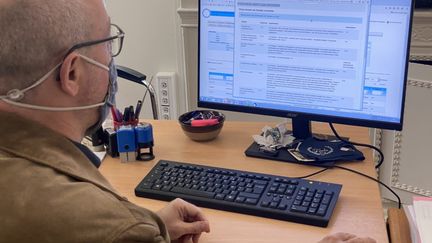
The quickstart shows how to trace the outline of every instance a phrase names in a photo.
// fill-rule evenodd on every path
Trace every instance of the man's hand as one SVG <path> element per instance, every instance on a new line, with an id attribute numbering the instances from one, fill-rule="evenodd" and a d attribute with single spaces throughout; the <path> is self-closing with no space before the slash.
<path id="1" fill-rule="evenodd" d="M 326 237 L 317 243 L 376 243 L 376 241 L 368 237 L 364 238 L 361 238 L 351 234 L 347 233 L 335 233 L 337 234 L 333 234 Z"/>
<path id="2" fill-rule="evenodd" d="M 157 212 L 159 216 L 164 222 L 167 227 L 171 240 L 181 243 L 198 243 L 200 236 L 202 232 L 210 233 L 210 228 L 209 223 L 199 208 L 181 199 L 176 199 L 171 202 L 164 208 Z"/>

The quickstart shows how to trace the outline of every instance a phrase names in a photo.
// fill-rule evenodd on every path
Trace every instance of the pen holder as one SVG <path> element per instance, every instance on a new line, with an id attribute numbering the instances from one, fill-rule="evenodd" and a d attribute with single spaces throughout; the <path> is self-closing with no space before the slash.
<path id="1" fill-rule="evenodd" d="M 113 121 L 114 125 L 114 130 L 116 131 L 118 130 L 120 126 L 129 126 L 136 127 L 138 125 L 139 121 L 140 120 L 136 119 L 132 121 L 120 121 L 122 122 Z"/>

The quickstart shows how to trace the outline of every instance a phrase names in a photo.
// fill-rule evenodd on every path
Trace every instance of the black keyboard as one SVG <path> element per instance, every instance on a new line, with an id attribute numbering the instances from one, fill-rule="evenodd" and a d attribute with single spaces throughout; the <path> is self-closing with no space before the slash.
<path id="1" fill-rule="evenodd" d="M 134 191 L 136 196 L 168 201 L 178 198 L 186 200 L 199 206 L 275 219 L 323 227 L 327 226 L 335 207 L 342 185 L 302 179 L 294 179 L 286 177 L 220 168 L 164 160 L 160 160 L 150 172 L 139 184 Z"/>

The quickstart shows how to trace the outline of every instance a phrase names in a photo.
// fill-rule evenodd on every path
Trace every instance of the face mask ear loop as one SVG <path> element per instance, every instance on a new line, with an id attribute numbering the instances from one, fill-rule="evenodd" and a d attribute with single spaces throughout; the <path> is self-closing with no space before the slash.
<path id="1" fill-rule="evenodd" d="M 51 70 L 41 78 L 33 84 L 30 86 L 26 88 L 21 90 L 17 89 L 13 89 L 9 91 L 8 91 L 6 95 L 0 96 L 0 99 L 6 99 L 14 101 L 20 100 L 25 97 L 24 96 L 25 92 L 26 92 L 36 87 L 42 83 L 56 70 L 63 64 L 61 63 L 59 63 Z"/>
<path id="2" fill-rule="evenodd" d="M 39 80 L 29 87 L 22 90 L 20 91 L 24 93 L 27 92 L 27 91 L 32 89 L 39 85 L 47 79 L 48 79 L 49 76 L 57 69 L 63 64 L 61 63 L 58 64 L 51 70 Z"/>
<path id="3" fill-rule="evenodd" d="M 34 105 L 16 102 L 8 99 L 3 99 L 3 103 L 4 102 L 8 104 L 23 108 L 39 110 L 45 111 L 56 112 L 60 112 L 75 111 L 84 110 L 88 109 L 95 108 L 105 105 L 106 101 L 105 102 L 87 106 L 73 107 L 51 107 Z"/>
<path id="4" fill-rule="evenodd" d="M 83 55 L 79 54 L 79 56 L 88 62 L 94 65 L 107 71 L 109 71 L 110 70 L 108 66 L 102 64 L 94 60 Z"/>

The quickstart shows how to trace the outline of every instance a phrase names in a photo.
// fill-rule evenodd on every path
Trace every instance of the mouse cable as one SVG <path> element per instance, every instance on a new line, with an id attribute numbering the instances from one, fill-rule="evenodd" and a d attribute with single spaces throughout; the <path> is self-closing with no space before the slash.
<path id="1" fill-rule="evenodd" d="M 330 169 L 331 168 L 326 168 L 321 170 L 308 175 L 299 177 L 290 177 L 293 179 L 305 179 L 316 175 L 324 172 Z"/>
<path id="2" fill-rule="evenodd" d="M 334 127 L 333 123 L 329 123 L 330 127 L 332 130 L 335 136 L 340 140 L 349 144 L 357 146 L 366 147 L 373 149 L 379 153 L 380 157 L 378 162 L 375 167 L 377 170 L 383 164 L 384 160 L 384 155 L 380 149 L 374 146 L 369 144 L 365 144 L 353 142 L 346 140 L 341 138 Z"/>
<path id="3" fill-rule="evenodd" d="M 336 165 L 334 165 L 333 168 L 338 168 L 344 170 L 360 175 L 376 182 L 380 184 L 386 188 L 397 198 L 398 202 L 398 207 L 400 210 L 402 205 L 401 200 L 398 194 L 388 186 L 384 183 L 380 181 L 379 180 L 367 175 L 352 169 Z"/>

